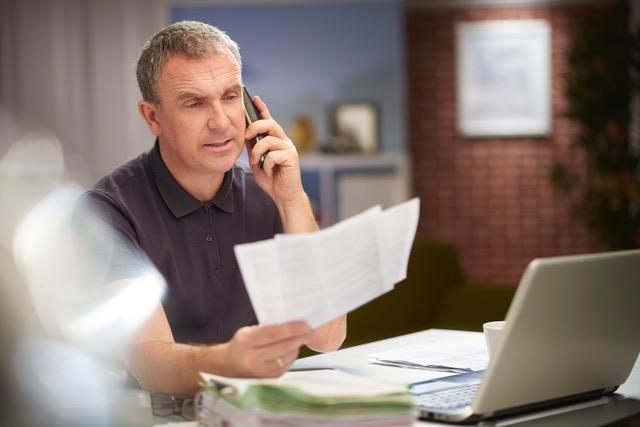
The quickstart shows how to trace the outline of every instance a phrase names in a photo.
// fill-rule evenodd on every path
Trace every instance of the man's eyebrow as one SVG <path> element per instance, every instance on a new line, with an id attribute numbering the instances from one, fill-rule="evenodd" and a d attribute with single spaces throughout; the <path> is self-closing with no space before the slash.
<path id="1" fill-rule="evenodd" d="M 203 96 L 199 94 L 192 92 L 181 92 L 176 96 L 177 101 L 180 101 L 193 98 L 203 98 Z"/>
<path id="2" fill-rule="evenodd" d="M 238 83 L 230 86 L 226 89 L 226 92 L 235 91 L 241 91 L 242 89 L 242 85 Z"/>
<path id="3" fill-rule="evenodd" d="M 203 99 L 207 98 L 207 96 L 194 92 L 184 91 L 177 94 L 176 100 L 179 102 L 188 99 L 196 98 L 199 99 Z M 242 85 L 238 83 L 239 84 L 234 84 L 230 86 L 225 89 L 225 93 L 235 91 L 242 92 Z"/>

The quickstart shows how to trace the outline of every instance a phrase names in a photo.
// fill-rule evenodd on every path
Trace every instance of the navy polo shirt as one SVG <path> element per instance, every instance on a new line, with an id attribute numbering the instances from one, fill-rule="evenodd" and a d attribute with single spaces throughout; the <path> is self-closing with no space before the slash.
<path id="1" fill-rule="evenodd" d="M 252 174 L 236 166 L 226 173 L 221 187 L 213 199 L 205 203 L 200 202 L 183 189 L 167 168 L 162 159 L 157 141 L 152 150 L 127 163 L 103 178 L 81 198 L 81 205 L 88 203 L 99 211 L 135 251 L 142 251 L 166 279 L 168 287 L 162 303 L 176 342 L 209 344 L 228 341 L 238 328 L 258 323 L 242 279 L 233 249 L 236 244 L 267 239 L 282 231 L 281 221 L 274 201 L 257 186 Z M 133 255 L 126 257 L 112 257 L 111 280 L 120 279 L 130 274 L 135 277 L 136 264 L 143 268 L 142 257 Z"/>

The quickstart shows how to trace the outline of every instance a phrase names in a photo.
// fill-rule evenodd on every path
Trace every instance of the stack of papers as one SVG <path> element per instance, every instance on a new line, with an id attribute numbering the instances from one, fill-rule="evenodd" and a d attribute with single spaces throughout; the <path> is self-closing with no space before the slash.
<path id="1" fill-rule="evenodd" d="M 252 243 L 236 245 L 234 249 L 243 279 L 260 324 L 272 324 L 304 319 L 311 327 L 316 327 L 356 308 L 392 289 L 394 285 L 405 278 L 408 260 L 416 230 L 419 213 L 419 199 L 415 198 L 385 210 L 377 206 L 323 230 L 313 233 L 278 235 L 273 239 Z"/>
<path id="2" fill-rule="evenodd" d="M 433 329 L 426 332 L 424 339 L 421 343 L 372 354 L 367 357 L 370 363 L 410 368 L 459 373 L 475 371 L 486 369 L 489 360 L 483 335 L 473 332 L 456 332 Z"/>
<path id="3" fill-rule="evenodd" d="M 278 379 L 252 379 L 230 378 L 207 374 L 201 374 L 204 384 L 198 406 L 200 424 L 209 427 L 223 425 L 249 427 L 268 426 L 359 426 L 363 427 L 378 426 L 411 426 L 415 418 L 414 407 L 406 385 L 381 382 L 335 370 L 317 370 L 319 371 L 288 372 Z"/>

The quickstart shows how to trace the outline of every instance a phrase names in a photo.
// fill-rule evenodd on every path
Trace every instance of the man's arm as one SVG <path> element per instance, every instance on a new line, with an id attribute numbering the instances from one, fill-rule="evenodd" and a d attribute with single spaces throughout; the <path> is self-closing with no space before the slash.
<path id="1" fill-rule="evenodd" d="M 165 314 L 162 306 L 158 306 L 150 318 L 139 331 L 129 353 L 125 358 L 128 368 L 140 384 L 142 388 L 151 392 L 163 392 L 180 397 L 192 397 L 198 389 L 199 372 L 208 372 L 231 377 L 276 377 L 284 373 L 297 357 L 299 347 L 308 340 L 310 329 L 304 322 L 294 322 L 278 325 L 244 327 L 238 330 L 230 341 L 222 344 L 203 346 L 181 344 L 175 343 Z"/>
<path id="2" fill-rule="evenodd" d="M 124 350 L 124 363 L 143 388 L 153 392 L 164 392 L 177 396 L 192 396 L 198 389 L 198 373 L 202 371 L 228 376 L 245 377 L 275 377 L 281 375 L 293 362 L 297 356 L 299 347 L 311 338 L 311 330 L 304 322 L 292 322 L 280 325 L 244 327 L 238 330 L 230 341 L 218 345 L 200 346 L 175 343 L 168 320 L 162 307 L 159 303 L 148 319 L 136 323 L 131 342 Z M 92 251 L 91 256 L 111 261 L 104 293 L 128 287 L 154 267 L 138 246 L 132 225 L 121 212 L 116 203 L 105 194 L 90 191 L 79 201 L 75 215 L 75 231 L 78 236 L 91 235 L 90 245 L 78 249 Z M 101 216 L 109 226 L 88 228 L 94 215 Z M 78 244 L 87 244 L 87 238 L 78 239 Z M 115 352 L 122 355 L 122 349 L 118 348 Z M 127 322 L 126 328 L 134 326 Z M 96 236 L 97 231 L 104 234 Z M 96 244 L 97 236 L 100 244 Z"/>
<path id="3" fill-rule="evenodd" d="M 278 123 L 274 121 L 263 101 L 257 96 L 253 100 L 263 119 L 252 123 L 247 129 L 244 139 L 251 140 L 258 134 L 266 135 L 254 147 L 248 147 L 250 164 L 258 185 L 273 198 L 276 204 L 279 212 L 285 233 L 294 233 L 313 232 L 318 230 L 318 226 L 313 214 L 309 200 L 302 186 L 298 154 L 292 142 L 286 135 Z M 305 344 L 314 350 L 323 352 L 336 350 L 342 343 L 346 336 L 346 314 L 325 324 L 314 330 L 309 340 Z M 261 156 L 267 152 L 262 169 L 258 166 Z"/>

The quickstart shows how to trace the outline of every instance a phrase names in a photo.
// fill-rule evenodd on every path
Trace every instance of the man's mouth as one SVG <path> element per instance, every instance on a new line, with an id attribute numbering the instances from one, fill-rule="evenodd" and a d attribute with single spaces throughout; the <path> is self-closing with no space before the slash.
<path id="1" fill-rule="evenodd" d="M 211 148 L 222 147 L 232 142 L 233 140 L 231 139 L 229 139 L 224 141 L 218 142 L 209 143 L 202 145 L 205 147 Z"/>

